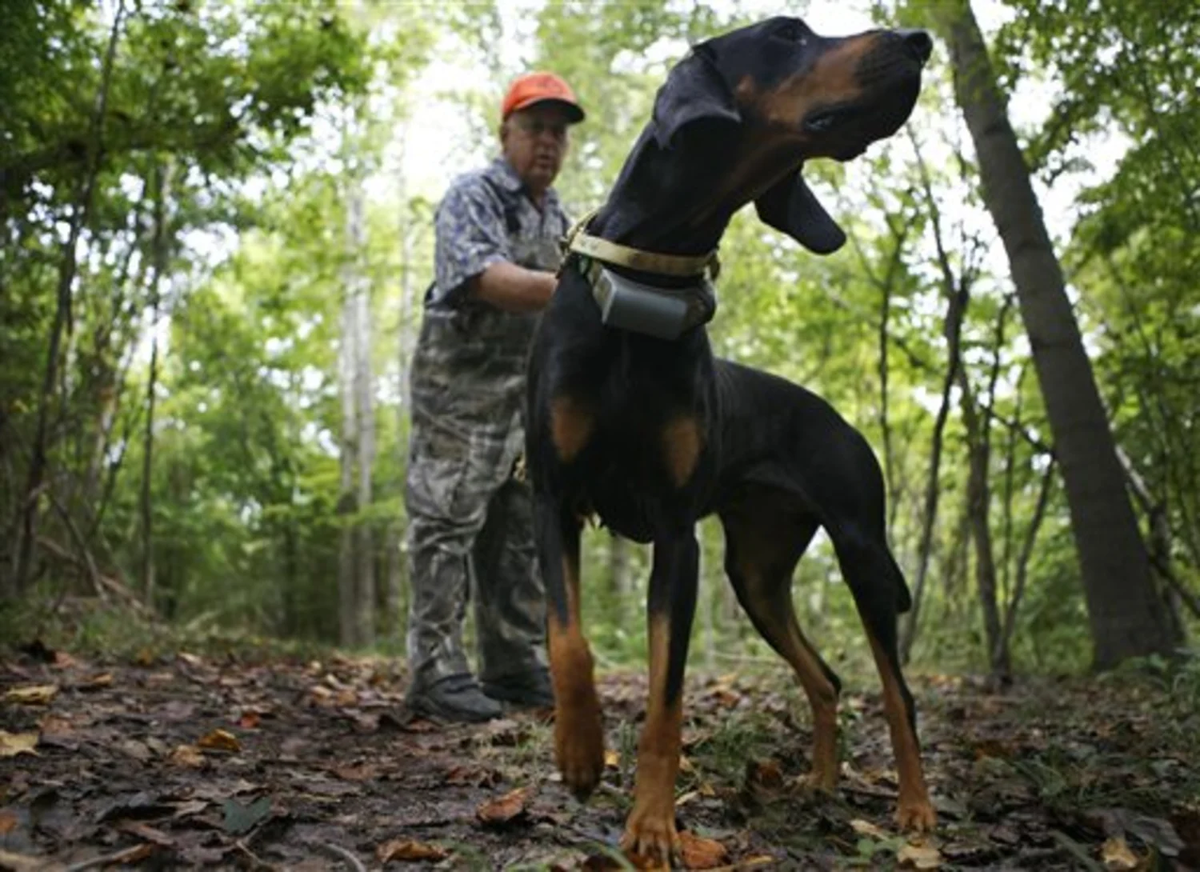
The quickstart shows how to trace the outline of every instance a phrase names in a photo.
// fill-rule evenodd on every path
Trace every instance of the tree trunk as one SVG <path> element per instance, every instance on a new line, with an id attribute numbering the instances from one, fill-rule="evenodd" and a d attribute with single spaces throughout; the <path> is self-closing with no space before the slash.
<path id="1" fill-rule="evenodd" d="M 373 402 L 373 381 L 371 363 L 370 297 L 368 280 L 359 265 L 355 275 L 356 339 L 354 345 L 355 357 L 354 388 L 357 418 L 358 456 L 357 504 L 360 512 L 369 508 L 373 501 L 372 487 L 375 453 L 375 426 Z M 361 519 L 357 524 L 357 611 L 356 622 L 359 645 L 370 646 L 375 642 L 376 583 L 374 538 L 371 520 Z M 359 258 L 365 249 L 364 212 L 365 193 L 361 181 L 357 181 L 351 191 L 350 214 L 351 246 Z"/>
<path id="2" fill-rule="evenodd" d="M 149 366 L 140 507 L 142 540 L 141 583 L 144 604 L 150 609 L 154 610 L 155 583 L 153 553 L 153 518 L 152 495 L 153 435 L 159 349 L 157 336 L 162 276 L 167 268 L 169 243 L 166 222 L 166 199 L 169 195 L 171 167 L 156 163 L 153 172 L 155 193 L 154 212 L 154 233 L 152 241 L 153 270 L 150 288 L 150 309 L 151 353 Z"/>
<path id="3" fill-rule="evenodd" d="M 359 615 L 356 549 L 356 516 L 358 512 L 355 472 L 359 462 L 359 436 L 355 379 L 357 354 L 355 346 L 359 333 L 357 326 L 358 310 L 350 267 L 344 273 L 344 294 L 339 362 L 339 390 L 341 401 L 341 419 L 340 471 L 338 511 L 341 524 L 338 569 L 339 611 L 339 641 L 342 646 L 353 647 L 359 645 L 358 619 Z M 348 241 L 354 234 L 347 232 Z"/>
<path id="4" fill-rule="evenodd" d="M 955 74 L 956 95 L 977 151 L 984 200 L 1004 243 L 1060 463 L 1081 567 L 1094 647 L 1094 667 L 1105 670 L 1130 657 L 1171 651 L 1176 640 L 1151 580 L 1149 560 L 1139 534 L 1108 423 L 1090 365 L 1026 165 L 990 66 L 987 50 L 968 0 L 957 0 L 936 7 L 935 18 L 950 47 Z"/>
<path id="5" fill-rule="evenodd" d="M 15 595 L 23 591 L 31 574 L 39 508 L 49 457 L 49 428 L 50 408 L 59 375 L 59 359 L 64 334 L 72 330 L 73 285 L 76 276 L 79 238 L 90 212 L 102 151 L 104 124 L 113 63 L 124 17 L 124 0 L 118 0 L 103 67 L 101 82 L 96 97 L 90 132 L 86 166 L 75 202 L 67 238 L 63 247 L 57 287 L 57 305 L 50 333 L 42 390 L 39 398 L 36 428 L 23 498 L 17 516 L 18 524 L 11 576 L 1 593 Z"/>
<path id="6" fill-rule="evenodd" d="M 372 477 L 375 446 L 370 334 L 369 286 L 360 261 L 365 246 L 364 209 L 365 194 L 361 177 L 357 170 L 351 170 L 347 193 L 346 216 L 346 264 L 342 274 L 345 297 L 343 307 L 342 342 L 339 358 L 343 422 L 342 427 L 341 498 L 338 505 L 344 516 L 339 555 L 339 607 L 341 644 L 358 647 L 373 645 L 375 638 L 375 579 L 373 537 L 369 522 L 358 516 L 372 503 Z"/>
<path id="7" fill-rule="evenodd" d="M 949 414 L 951 393 L 960 364 L 960 337 L 966 302 L 966 292 L 955 292 L 948 295 L 945 322 L 945 332 L 948 342 L 948 359 L 939 408 L 935 421 L 926 487 L 921 534 L 918 549 L 918 564 L 912 591 L 912 606 L 903 625 L 900 640 L 900 653 L 903 662 L 908 663 L 917 634 L 932 548 L 933 533 L 936 523 L 941 486 L 939 478 L 944 432 Z"/>

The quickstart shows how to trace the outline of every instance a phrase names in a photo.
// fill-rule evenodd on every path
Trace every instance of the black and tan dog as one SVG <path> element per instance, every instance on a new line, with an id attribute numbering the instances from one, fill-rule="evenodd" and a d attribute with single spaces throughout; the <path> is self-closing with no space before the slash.
<path id="1" fill-rule="evenodd" d="M 822 399 L 781 379 L 713 357 L 704 326 L 715 308 L 705 269 L 733 213 L 752 200 L 762 220 L 820 254 L 838 249 L 845 237 L 798 175 L 804 160 L 820 157 L 849 160 L 898 129 L 913 109 L 932 42 L 923 31 L 873 31 L 846 38 L 823 38 L 794 18 L 774 18 L 699 44 L 671 73 L 656 97 L 653 120 L 641 134 L 607 202 L 572 239 L 556 293 L 541 322 L 530 360 L 527 461 L 534 489 L 539 556 L 547 587 L 550 659 L 556 698 L 555 754 L 566 784 L 583 797 L 595 787 L 604 768 L 602 726 L 589 648 L 580 625 L 580 534 L 582 518 L 592 512 L 617 533 L 654 546 L 649 592 L 650 687 L 647 716 L 639 748 L 635 795 L 622 846 L 633 853 L 666 858 L 678 849 L 673 798 L 679 758 L 685 662 L 697 593 L 696 519 L 716 511 L 725 529 L 727 575 L 755 627 L 795 670 L 813 709 L 815 730 L 811 784 L 826 791 L 835 785 L 837 678 L 804 637 L 794 616 L 790 588 L 792 570 L 819 526 L 827 530 L 860 613 L 879 672 L 899 776 L 899 823 L 924 830 L 936 822 L 922 772 L 912 701 L 897 658 L 896 616 L 909 607 L 909 591 L 884 539 L 884 490 L 878 465 L 866 441 Z"/>

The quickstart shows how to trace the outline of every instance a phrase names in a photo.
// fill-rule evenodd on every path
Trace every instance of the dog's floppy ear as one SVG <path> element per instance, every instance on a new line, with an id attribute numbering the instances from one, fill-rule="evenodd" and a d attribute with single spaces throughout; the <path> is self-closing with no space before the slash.
<path id="1" fill-rule="evenodd" d="M 711 48 L 705 43 L 700 43 L 672 69 L 666 81 L 657 93 L 653 111 L 654 135 L 659 147 L 668 148 L 681 128 L 698 121 L 717 121 L 738 124 L 741 120 L 734 96 L 725 80 L 716 67 Z"/>
<path id="2" fill-rule="evenodd" d="M 821 205 L 798 171 L 783 177 L 755 201 L 756 211 L 763 222 L 787 234 L 809 250 L 819 254 L 829 254 L 840 248 L 846 241 L 845 233 Z"/>

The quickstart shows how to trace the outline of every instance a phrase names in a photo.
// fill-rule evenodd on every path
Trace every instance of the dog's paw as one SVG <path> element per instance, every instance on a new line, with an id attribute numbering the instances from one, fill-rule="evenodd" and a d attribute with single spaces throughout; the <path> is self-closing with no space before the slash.
<path id="1" fill-rule="evenodd" d="M 936 812 L 928 798 L 923 798 L 906 802 L 902 799 L 899 804 L 895 815 L 895 819 L 902 830 L 920 832 L 930 832 L 935 829 L 937 821 Z"/>
<path id="2" fill-rule="evenodd" d="M 647 810 L 641 814 L 636 806 L 626 824 L 626 830 L 621 842 L 621 848 L 637 869 L 670 869 L 673 860 L 680 858 L 682 844 L 675 827 L 673 806 L 664 813 Z"/>
<path id="3" fill-rule="evenodd" d="M 579 800 L 587 799 L 599 783 L 604 767 L 603 733 L 600 706 L 593 687 L 578 690 L 556 707 L 555 732 L 556 761 L 565 784 Z"/>

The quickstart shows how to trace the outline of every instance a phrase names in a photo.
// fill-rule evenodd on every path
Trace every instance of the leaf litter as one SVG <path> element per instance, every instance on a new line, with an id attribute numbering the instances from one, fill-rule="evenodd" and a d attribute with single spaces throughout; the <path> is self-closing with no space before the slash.
<path id="1" fill-rule="evenodd" d="M 319 661 L 215 659 L 184 651 L 169 659 L 145 650 L 130 661 L 91 664 L 71 653 L 45 651 L 0 660 L 0 870 L 71 866 L 297 868 L 630 869 L 617 848 L 629 805 L 646 679 L 636 672 L 607 675 L 600 682 L 607 729 L 604 779 L 589 804 L 571 799 L 553 767 L 552 728 L 544 714 L 515 714 L 483 726 L 445 726 L 414 718 L 403 708 L 404 674 L 381 659 L 335 656 Z M 1181 870 L 1200 868 L 1200 717 L 1151 682 L 1132 680 L 1031 680 L 1000 693 L 966 679 L 914 676 L 926 770 L 941 821 L 935 834 L 919 837 L 900 833 L 892 820 L 898 786 L 878 690 L 844 693 L 841 779 L 833 796 L 805 790 L 812 730 L 804 702 L 785 671 L 759 671 L 752 675 L 694 676 L 688 681 L 684 746 L 676 809 L 684 864 L 694 869 L 1036 869 Z"/>

